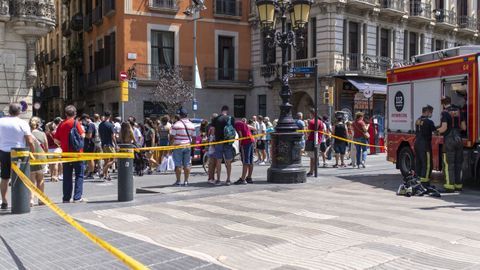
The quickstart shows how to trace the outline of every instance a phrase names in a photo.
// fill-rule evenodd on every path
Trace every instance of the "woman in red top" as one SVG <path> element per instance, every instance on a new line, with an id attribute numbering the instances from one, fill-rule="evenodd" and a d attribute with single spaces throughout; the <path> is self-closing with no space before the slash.
<path id="1" fill-rule="evenodd" d="M 356 154 L 357 168 L 361 169 L 360 168 L 361 165 L 364 169 L 365 167 L 365 163 L 367 155 L 367 146 L 361 144 L 367 144 L 368 142 L 368 125 L 365 124 L 364 119 L 364 115 L 361 111 L 356 113 L 356 118 L 353 124 L 354 135 L 353 137 L 355 142 L 357 142 L 362 143 L 360 144 L 356 144 Z M 355 167 L 355 164 L 352 165 Z"/>

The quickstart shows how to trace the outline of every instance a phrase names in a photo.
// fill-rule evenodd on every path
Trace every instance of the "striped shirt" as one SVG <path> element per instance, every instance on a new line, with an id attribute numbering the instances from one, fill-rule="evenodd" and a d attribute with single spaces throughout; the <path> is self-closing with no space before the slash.
<path id="1" fill-rule="evenodd" d="M 191 143 L 191 140 L 194 141 L 195 132 L 195 128 L 193 124 L 187 119 L 182 119 L 178 121 L 172 126 L 170 133 L 171 137 L 172 135 L 174 140 L 173 145 L 186 145 Z M 187 128 L 188 130 L 188 135 L 187 132 Z"/>

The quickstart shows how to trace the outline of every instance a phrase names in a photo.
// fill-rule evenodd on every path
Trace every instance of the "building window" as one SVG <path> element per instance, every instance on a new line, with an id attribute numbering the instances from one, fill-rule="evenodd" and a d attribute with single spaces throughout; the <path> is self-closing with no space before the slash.
<path id="1" fill-rule="evenodd" d="M 308 58 L 308 51 L 309 41 L 308 37 L 309 33 L 308 28 L 309 30 L 308 24 L 307 22 L 304 29 L 298 31 L 302 31 L 303 33 L 304 38 L 303 42 L 303 46 L 297 48 L 296 53 L 295 55 L 296 59 L 304 59 Z"/>
<path id="2" fill-rule="evenodd" d="M 390 30 L 381 28 L 383 29 L 380 30 L 380 56 L 385 57 L 390 57 L 391 53 L 391 48 L 390 43 L 391 45 L 390 36 Z"/>
<path id="3" fill-rule="evenodd" d="M 152 54 L 151 65 L 171 66 L 175 65 L 174 64 L 174 32 L 162 31 L 152 31 L 151 40 L 151 50 Z"/>
<path id="4" fill-rule="evenodd" d="M 276 49 L 275 47 L 271 48 L 268 46 L 262 46 L 263 49 L 262 54 L 262 63 L 265 65 L 269 64 L 276 63 Z M 263 41 L 265 41 L 265 37 L 266 33 L 265 33 L 262 35 Z"/>
<path id="5" fill-rule="evenodd" d="M 434 47 L 434 49 L 435 51 L 442 50 L 444 49 L 443 44 L 444 46 L 444 42 L 441 40 L 435 40 Z"/>
<path id="6" fill-rule="evenodd" d="M 359 66 L 360 60 L 359 62 L 360 58 L 359 52 L 360 54 L 360 33 L 359 24 L 355 22 L 349 22 L 348 25 L 348 52 L 350 60 L 350 70 L 357 70 Z"/>
<path id="7" fill-rule="evenodd" d="M 236 0 L 215 0 L 215 13 L 217 14 L 235 16 L 240 16 L 240 6 L 241 2 L 239 0 L 238 5 Z"/>
<path id="8" fill-rule="evenodd" d="M 316 57 L 316 51 L 317 43 L 316 45 L 317 37 L 317 24 L 316 17 L 314 17 L 310 19 L 311 36 L 310 41 L 311 44 L 310 45 L 311 56 L 312 58 Z"/>
<path id="9" fill-rule="evenodd" d="M 235 95 L 234 98 L 234 117 L 238 118 L 242 118 L 246 117 L 246 95 Z"/>
<path id="10" fill-rule="evenodd" d="M 234 38 L 227 36 L 218 36 L 218 80 L 234 80 L 235 57 Z"/>
<path id="11" fill-rule="evenodd" d="M 418 45 L 418 37 L 417 33 L 413 32 L 409 32 L 409 58 L 410 58 L 418 54 L 418 49 L 417 51 Z"/>
<path id="12" fill-rule="evenodd" d="M 94 46 L 90 45 L 88 47 L 88 63 L 89 67 L 88 71 L 89 73 L 93 72 L 93 47 Z"/>
<path id="13" fill-rule="evenodd" d="M 94 61 L 95 64 L 94 67 L 96 71 L 104 66 L 104 42 L 103 38 L 101 38 L 97 40 L 96 51 L 95 50 Z"/>
<path id="14" fill-rule="evenodd" d="M 265 95 L 258 95 L 258 115 L 266 116 L 267 112 L 267 96 Z"/>

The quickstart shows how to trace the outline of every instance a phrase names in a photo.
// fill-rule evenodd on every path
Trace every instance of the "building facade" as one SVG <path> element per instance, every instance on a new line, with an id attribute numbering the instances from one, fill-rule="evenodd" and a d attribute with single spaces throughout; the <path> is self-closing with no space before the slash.
<path id="1" fill-rule="evenodd" d="M 291 49 L 288 54 L 290 67 L 314 66 L 316 60 L 319 67 L 319 101 L 321 114 L 327 114 L 335 110 L 343 110 L 349 112 L 362 111 L 376 115 L 383 115 L 385 110 L 386 72 L 388 68 L 412 63 L 412 57 L 420 54 L 457 46 L 477 43 L 478 34 L 477 11 L 479 6 L 476 0 L 438 0 L 434 1 L 416 0 L 407 1 L 393 0 L 336 0 L 320 1 L 316 0 L 312 7 L 308 28 L 305 32 L 305 46 L 297 50 Z M 256 10 L 252 7 L 251 14 L 252 36 L 252 62 L 255 86 L 253 92 L 257 97 L 254 111 L 259 114 L 265 114 L 278 117 L 280 100 L 278 94 L 280 87 L 278 80 L 278 63 L 280 63 L 280 50 L 272 51 L 265 48 L 260 28 L 256 19 Z M 301 76 L 297 75 L 290 78 L 294 113 L 298 111 L 305 112 L 314 104 L 314 76 Z M 328 88 L 333 89 L 334 102 L 330 109 L 323 98 Z M 367 99 L 363 92 L 373 92 L 373 98 Z"/>
<path id="2" fill-rule="evenodd" d="M 135 1 L 131 0 L 68 0 L 63 2 L 67 17 L 62 24 L 69 35 L 64 39 L 66 51 L 66 66 L 60 68 L 65 76 L 65 99 L 67 103 L 75 104 L 81 112 L 89 113 L 110 111 L 115 115 L 120 115 L 121 105 L 121 90 L 119 84 L 120 71 L 128 72 L 130 79 L 137 80 L 138 89 L 130 89 L 128 102 L 124 104 L 126 116 L 132 115 L 141 121 L 145 117 L 154 117 L 164 114 L 161 100 L 156 100 L 151 93 L 157 84 L 159 71 L 171 67 L 179 67 L 183 79 L 189 83 L 193 83 L 193 18 L 185 13 L 192 1 L 162 0 Z M 213 112 L 219 110 L 221 105 L 225 104 L 235 108 L 239 117 L 247 116 L 247 101 L 251 94 L 252 78 L 250 59 L 250 48 L 249 1 L 231 0 L 206 1 L 206 9 L 200 12 L 201 17 L 197 21 L 197 59 L 203 88 L 196 91 L 198 106 L 197 117 L 207 117 Z M 191 104 L 185 104 L 191 110 Z"/>
<path id="3" fill-rule="evenodd" d="M 31 117 L 33 109 L 33 88 L 37 77 L 37 73 L 35 65 L 35 46 L 37 39 L 53 29 L 56 22 L 55 8 L 53 0 L 45 0 L 41 1 L 35 0 L 17 0 L 13 1 L 5 0 L 1 0 L 0 3 L 0 98 L 0 117 L 8 112 L 8 104 L 14 102 L 21 102 L 24 112 L 21 117 L 26 118 Z"/>
<path id="4" fill-rule="evenodd" d="M 34 90 L 34 103 L 40 104 L 40 108 L 35 113 L 47 120 L 51 120 L 58 116 L 62 116 L 64 112 L 66 93 L 67 72 L 66 71 L 67 65 L 66 61 L 67 57 L 67 37 L 72 33 L 67 31 L 66 27 L 67 17 L 67 11 L 65 5 L 62 4 L 62 1 L 54 1 L 56 24 L 55 28 L 46 35 L 42 37 L 37 41 L 36 48 L 36 55 L 35 59 L 38 75 Z"/>

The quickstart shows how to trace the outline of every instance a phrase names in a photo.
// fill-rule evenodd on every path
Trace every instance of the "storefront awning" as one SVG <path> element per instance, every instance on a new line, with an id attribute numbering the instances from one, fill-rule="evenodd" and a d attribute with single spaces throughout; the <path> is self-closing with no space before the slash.
<path id="1" fill-rule="evenodd" d="M 368 78 L 352 77 L 345 78 L 361 92 L 365 91 L 364 90 L 369 88 L 369 89 L 373 90 L 374 94 L 386 94 L 386 92 L 387 86 L 385 81 Z"/>

